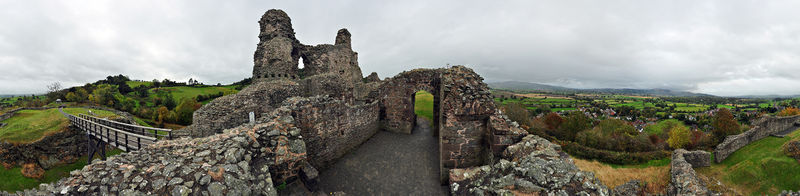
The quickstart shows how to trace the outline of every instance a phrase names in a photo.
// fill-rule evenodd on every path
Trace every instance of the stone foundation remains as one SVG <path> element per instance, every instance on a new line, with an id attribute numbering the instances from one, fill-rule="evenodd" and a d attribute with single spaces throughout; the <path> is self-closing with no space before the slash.
<path id="1" fill-rule="evenodd" d="M 667 195 L 717 195 L 717 194 L 709 190 L 701 179 L 697 175 L 693 167 L 697 167 L 686 160 L 685 155 L 688 154 L 693 157 L 696 155 L 701 155 L 704 153 L 690 152 L 683 149 L 676 149 L 673 153 L 672 160 L 670 167 L 670 172 L 671 180 L 667 188 Z M 702 164 L 701 162 L 698 166 Z"/>
<path id="2" fill-rule="evenodd" d="M 796 122 L 800 121 L 800 116 L 779 117 L 771 116 L 765 116 L 753 122 L 751 129 L 743 133 L 736 135 L 727 136 L 724 141 L 717 146 L 714 151 L 715 158 L 715 162 L 719 163 L 726 159 L 731 154 L 740 148 L 745 146 L 748 144 L 759 140 L 776 133 L 781 132 L 789 128 L 794 127 Z"/>

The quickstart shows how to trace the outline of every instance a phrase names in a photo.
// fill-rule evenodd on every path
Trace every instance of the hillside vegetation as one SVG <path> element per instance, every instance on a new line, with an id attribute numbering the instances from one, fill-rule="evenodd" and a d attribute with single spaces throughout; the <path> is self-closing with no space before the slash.
<path id="1" fill-rule="evenodd" d="M 11 142 L 30 142 L 35 141 L 50 133 L 57 132 L 62 130 L 68 127 L 68 121 L 66 117 L 56 109 L 50 109 L 46 110 L 23 110 L 19 111 L 12 117 L 3 121 L 3 122 L 8 124 L 0 129 L 0 140 Z M 79 108 L 64 108 L 64 111 L 71 114 L 76 115 L 80 113 L 86 114 L 89 109 Z M 102 117 L 108 117 L 117 116 L 112 112 L 92 109 L 92 112 L 96 115 Z"/>
<path id="2" fill-rule="evenodd" d="M 792 190 L 797 191 L 800 187 L 800 162 L 784 154 L 782 146 L 790 140 L 800 138 L 800 131 L 796 131 L 783 138 L 768 137 L 752 143 L 736 151 L 719 164 L 714 164 L 710 167 L 696 169 L 699 173 L 716 179 L 720 181 L 741 193 L 749 195 L 774 195 L 778 193 L 782 190 Z"/>

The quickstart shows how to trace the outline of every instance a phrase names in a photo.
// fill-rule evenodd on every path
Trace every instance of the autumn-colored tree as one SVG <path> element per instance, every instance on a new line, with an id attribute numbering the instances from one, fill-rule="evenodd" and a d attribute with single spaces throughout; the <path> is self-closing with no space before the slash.
<path id="1" fill-rule="evenodd" d="M 667 140 L 667 142 L 671 148 L 676 149 L 682 148 L 686 146 L 689 142 L 691 133 L 689 129 L 685 126 L 674 126 L 669 132 L 669 137 Z"/>
<path id="2" fill-rule="evenodd" d="M 789 116 L 800 115 L 800 109 L 793 107 L 788 107 L 781 111 L 776 115 L 781 116 Z"/>
<path id="3" fill-rule="evenodd" d="M 564 121 L 564 120 L 561 116 L 556 113 L 552 112 L 550 112 L 545 116 L 545 120 L 544 121 L 547 126 L 547 129 L 551 130 L 555 130 L 559 128 L 560 126 Z"/>
<path id="4" fill-rule="evenodd" d="M 714 120 L 712 123 L 713 128 L 713 132 L 717 141 L 717 142 L 721 142 L 729 135 L 739 134 L 740 127 L 739 123 L 735 120 L 731 112 L 725 108 L 721 108 L 715 115 Z"/>
<path id="5" fill-rule="evenodd" d="M 191 124 L 193 112 L 197 109 L 200 104 L 194 99 L 188 98 L 184 98 L 181 102 L 175 109 L 176 117 L 176 121 L 181 124 L 186 125 L 187 125 Z"/>
<path id="6" fill-rule="evenodd" d="M 157 122 L 158 124 L 163 126 L 164 120 L 168 119 L 169 111 L 165 106 L 162 106 L 157 109 Z"/>

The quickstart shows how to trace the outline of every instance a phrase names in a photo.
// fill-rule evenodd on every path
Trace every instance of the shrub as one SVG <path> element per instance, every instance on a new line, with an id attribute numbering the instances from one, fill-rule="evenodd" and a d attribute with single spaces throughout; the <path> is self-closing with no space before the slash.
<path id="1" fill-rule="evenodd" d="M 632 164 L 643 163 L 652 160 L 662 159 L 671 156 L 670 152 L 661 150 L 645 152 L 620 152 L 597 149 L 585 146 L 572 142 L 562 142 L 562 149 L 569 154 L 580 158 L 597 160 L 605 163 L 620 164 Z"/>
<path id="2" fill-rule="evenodd" d="M 544 122 L 547 126 L 546 129 L 551 130 L 556 130 L 564 121 L 564 119 L 560 117 L 557 113 L 551 112 L 545 116 Z"/>
<path id="3" fill-rule="evenodd" d="M 723 108 L 718 110 L 714 117 L 714 121 L 712 122 L 713 130 L 716 140 L 716 142 L 722 142 L 726 136 L 738 134 L 740 129 L 739 124 L 733 117 L 732 113 L 726 108 Z"/>
<path id="4" fill-rule="evenodd" d="M 592 124 L 592 120 L 587 117 L 583 112 L 578 111 L 574 111 L 569 113 L 564 121 L 559 128 L 559 132 L 558 137 L 560 134 L 562 140 L 566 140 L 573 141 L 577 133 L 591 128 Z"/>
<path id="5" fill-rule="evenodd" d="M 510 120 L 518 122 L 521 125 L 525 127 L 531 127 L 531 122 L 530 115 L 528 111 L 525 107 L 525 106 L 519 103 L 514 102 L 510 102 L 512 103 L 509 103 L 504 106 L 505 114 L 508 116 Z"/>
<path id="6" fill-rule="evenodd" d="M 780 116 L 789 116 L 800 115 L 800 109 L 793 107 L 788 107 L 778 113 L 777 115 Z"/>
<path id="7" fill-rule="evenodd" d="M 669 134 L 669 138 L 667 142 L 671 148 L 676 149 L 683 148 L 689 143 L 690 131 L 689 129 L 684 126 L 677 126 L 670 130 Z"/>

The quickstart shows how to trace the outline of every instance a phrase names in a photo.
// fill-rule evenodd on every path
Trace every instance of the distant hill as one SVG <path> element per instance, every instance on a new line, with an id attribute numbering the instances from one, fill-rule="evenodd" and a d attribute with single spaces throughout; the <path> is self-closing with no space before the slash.
<path id="1" fill-rule="evenodd" d="M 558 93 L 590 93 L 613 94 L 639 95 L 654 96 L 669 96 L 686 97 L 709 96 L 714 96 L 706 94 L 695 93 L 684 91 L 680 91 L 665 89 L 637 89 L 623 88 L 619 89 L 611 88 L 585 89 L 581 89 L 571 88 L 527 82 L 511 81 L 502 82 L 488 83 L 489 87 L 496 89 L 501 89 L 519 91 L 541 92 Z"/>

